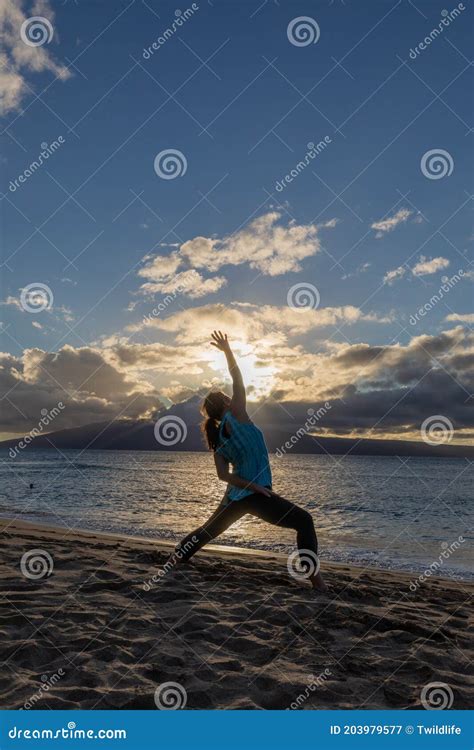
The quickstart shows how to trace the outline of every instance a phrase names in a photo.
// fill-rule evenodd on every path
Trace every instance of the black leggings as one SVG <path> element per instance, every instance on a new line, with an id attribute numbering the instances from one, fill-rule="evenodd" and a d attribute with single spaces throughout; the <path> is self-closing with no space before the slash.
<path id="1" fill-rule="evenodd" d="M 216 510 L 203 525 L 186 536 L 175 549 L 181 560 L 188 560 L 202 547 L 221 534 L 244 515 L 250 514 L 279 527 L 295 529 L 297 533 L 297 543 L 299 551 L 308 550 L 316 555 L 318 551 L 317 538 L 312 517 L 310 513 L 278 495 L 267 497 L 261 494 L 253 494 L 240 500 L 229 501 L 225 498 Z"/>

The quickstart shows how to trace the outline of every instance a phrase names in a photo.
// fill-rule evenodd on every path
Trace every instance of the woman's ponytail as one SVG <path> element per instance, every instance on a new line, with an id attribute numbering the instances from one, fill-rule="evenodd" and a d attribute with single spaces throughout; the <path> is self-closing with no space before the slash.
<path id="1" fill-rule="evenodd" d="M 220 423 L 226 408 L 230 400 L 228 396 L 220 391 L 211 391 L 207 396 L 204 401 L 201 408 L 201 413 L 205 418 L 201 425 L 201 429 L 209 450 L 216 451 L 219 445 L 220 439 Z"/>
<path id="2" fill-rule="evenodd" d="M 218 420 L 212 417 L 208 417 L 202 424 L 202 431 L 209 449 L 210 450 L 214 451 L 217 449 L 219 442 L 219 428 L 220 424 Z"/>

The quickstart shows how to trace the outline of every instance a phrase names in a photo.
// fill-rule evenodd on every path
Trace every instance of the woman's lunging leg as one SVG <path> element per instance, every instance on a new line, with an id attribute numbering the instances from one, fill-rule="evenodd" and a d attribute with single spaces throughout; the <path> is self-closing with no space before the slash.
<path id="1" fill-rule="evenodd" d="M 247 512 L 251 513 L 268 522 L 281 527 L 295 529 L 297 537 L 297 544 L 302 565 L 307 567 L 309 572 L 310 566 L 304 552 L 308 551 L 314 555 L 314 567 L 317 567 L 317 571 L 311 573 L 307 576 L 316 590 L 327 590 L 319 570 L 318 556 L 318 542 L 313 520 L 310 513 L 282 497 L 273 494 L 271 499 L 259 494 L 247 498 Z"/>
<path id="2" fill-rule="evenodd" d="M 239 501 L 231 502 L 221 503 L 214 513 L 210 516 L 204 524 L 187 535 L 177 546 L 175 550 L 175 554 L 179 561 L 187 561 L 200 549 L 206 544 L 210 542 L 225 531 L 243 515 L 243 508 L 239 507 Z"/>

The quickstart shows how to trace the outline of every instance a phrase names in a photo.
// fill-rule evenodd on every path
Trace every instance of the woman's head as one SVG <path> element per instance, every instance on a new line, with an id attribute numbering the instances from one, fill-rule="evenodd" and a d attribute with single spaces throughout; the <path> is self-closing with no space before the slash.
<path id="1" fill-rule="evenodd" d="M 228 395 L 221 391 L 211 391 L 205 398 L 202 405 L 201 412 L 205 417 L 215 419 L 220 421 L 225 412 L 229 407 L 231 400 Z"/>
<path id="2" fill-rule="evenodd" d="M 218 446 L 219 436 L 219 424 L 226 410 L 229 408 L 231 400 L 229 396 L 221 391 L 210 391 L 204 400 L 201 408 L 201 412 L 205 418 L 202 424 L 202 430 L 206 440 L 209 449 L 215 451 Z"/>

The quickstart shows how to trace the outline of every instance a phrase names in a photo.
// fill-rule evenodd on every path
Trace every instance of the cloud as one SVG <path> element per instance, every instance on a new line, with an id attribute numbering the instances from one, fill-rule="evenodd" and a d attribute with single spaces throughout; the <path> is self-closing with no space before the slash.
<path id="1" fill-rule="evenodd" d="M 317 430 L 320 434 L 327 434 L 421 440 L 420 427 L 424 420 L 439 413 L 450 420 L 457 431 L 456 438 L 462 440 L 472 437 L 474 425 L 474 405 L 467 395 L 474 388 L 474 334 L 461 326 L 434 336 L 420 336 L 412 338 L 407 345 L 334 344 L 328 347 L 328 352 L 313 354 L 305 352 L 284 353 L 274 349 L 268 356 L 278 356 L 278 372 L 274 380 L 274 392 L 292 418 L 288 425 L 290 434 L 294 433 L 296 425 L 306 421 L 308 407 L 316 409 L 327 400 L 331 403 L 331 409 L 325 416 Z M 258 409 L 258 418 L 265 422 L 277 424 L 281 418 L 281 410 L 270 403 L 268 409 L 273 410 L 273 420 L 265 411 L 265 405 Z M 267 357 L 262 358 L 264 365 Z"/>
<path id="2" fill-rule="evenodd" d="M 172 292 L 178 285 L 178 277 L 184 284 L 183 293 L 192 298 L 196 298 L 215 293 L 228 283 L 224 276 L 205 278 L 199 271 L 203 269 L 215 273 L 225 266 L 237 266 L 247 264 L 253 269 L 265 275 L 274 276 L 302 270 L 301 261 L 317 253 L 321 249 L 318 234 L 319 227 L 315 225 L 298 225 L 293 221 L 286 224 L 281 224 L 281 214 L 275 210 L 252 221 L 244 228 L 231 235 L 220 238 L 199 236 L 187 241 L 168 255 L 148 255 L 145 259 L 145 265 L 138 271 L 138 275 L 147 280 L 140 288 L 140 293 L 146 295 Z M 337 220 L 333 219 L 321 226 L 328 228 L 336 226 Z"/>
<path id="3" fill-rule="evenodd" d="M 450 261 L 448 259 L 441 257 L 437 257 L 430 260 L 427 260 L 425 256 L 420 256 L 420 261 L 411 269 L 413 274 L 416 276 L 430 275 L 446 268 L 450 265 Z"/>
<path id="4" fill-rule="evenodd" d="M 407 269 L 403 266 L 400 266 L 395 269 L 388 271 L 383 278 L 383 283 L 385 284 L 392 285 L 398 280 L 402 278 L 406 273 Z"/>
<path id="5" fill-rule="evenodd" d="M 2 0 L 1 18 L 3 51 L 0 55 L 0 116 L 19 109 L 26 94 L 32 91 L 26 79 L 26 74 L 49 72 L 61 80 L 66 80 L 71 74 L 67 67 L 55 61 L 48 48 L 48 44 L 37 46 L 30 46 L 23 41 L 20 34 L 23 22 L 33 16 L 44 16 L 52 25 L 54 21 L 54 14 L 48 2 L 37 0 L 30 8 L 29 12 L 24 11 L 25 3 L 21 0 Z"/>
<path id="6" fill-rule="evenodd" d="M 451 263 L 448 259 L 441 257 L 437 257 L 429 260 L 424 256 L 420 256 L 419 262 L 415 264 L 412 268 L 408 268 L 405 266 L 399 266 L 398 268 L 388 271 L 383 278 L 383 283 L 386 284 L 391 285 L 405 276 L 408 271 L 413 275 L 418 277 L 433 274 L 448 267 Z"/>
<path id="7" fill-rule="evenodd" d="M 467 323 L 467 324 L 474 323 L 474 313 L 468 314 L 461 314 L 453 313 L 446 316 L 445 320 L 447 321 Z"/>
<path id="8" fill-rule="evenodd" d="M 52 302 L 45 307 L 40 311 L 51 314 L 58 319 L 62 319 L 67 322 L 71 322 L 74 321 L 74 316 L 70 308 L 64 305 L 58 306 L 53 305 Z M 21 300 L 20 296 L 16 297 L 9 295 L 4 300 L 0 300 L 0 306 L 8 306 L 13 307 L 23 313 L 27 312 L 24 305 Z M 48 295 L 45 291 L 44 296 L 45 303 L 48 299 Z M 33 323 L 34 327 L 39 327 L 39 323 Z M 39 299 L 43 299 L 43 293 L 40 292 L 41 297 L 38 296 Z"/>
<path id="9" fill-rule="evenodd" d="M 391 217 L 375 222 L 371 226 L 371 228 L 377 230 L 376 238 L 380 238 L 392 231 L 399 225 L 406 222 L 413 213 L 413 211 L 406 209 L 401 209 Z"/>
<path id="10" fill-rule="evenodd" d="M 151 282 L 161 282 L 171 278 L 178 270 L 182 263 L 182 259 L 177 252 L 173 252 L 168 256 L 146 256 L 145 261 L 145 265 L 137 271 L 139 276 L 147 279 Z"/>
<path id="11" fill-rule="evenodd" d="M 137 324 L 129 325 L 127 331 L 136 332 L 145 328 L 153 328 L 175 334 L 177 342 L 190 343 L 206 342 L 208 338 L 208 332 L 217 326 L 225 328 L 232 338 L 247 341 L 255 341 L 269 333 L 287 336 L 299 336 L 321 327 L 348 324 L 353 324 L 360 321 L 379 323 L 391 322 L 391 316 L 378 316 L 372 312 L 363 313 L 361 309 L 351 305 L 303 310 L 294 309 L 288 306 L 260 305 L 234 302 L 227 304 L 211 304 L 183 310 L 165 318 L 157 317 L 150 317 Z"/>
<path id="12" fill-rule="evenodd" d="M 218 276 L 206 279 L 194 269 L 192 269 L 169 276 L 166 280 L 158 282 L 148 282 L 142 285 L 140 289 L 143 295 L 153 295 L 158 293 L 175 295 L 182 294 L 186 295 L 192 299 L 196 299 L 216 292 L 228 283 L 224 277 Z"/>
<path id="13" fill-rule="evenodd" d="M 301 261 L 317 253 L 320 249 L 317 225 L 299 225 L 294 222 L 284 225 L 280 224 L 281 216 L 279 212 L 273 211 L 255 219 L 247 227 L 222 239 L 199 237 L 184 243 L 179 251 L 195 268 L 207 268 L 214 272 L 224 266 L 246 264 L 265 275 L 275 276 L 290 272 L 301 271 Z"/>
<path id="14" fill-rule="evenodd" d="M 65 346 L 57 352 L 48 352 L 38 348 L 25 350 L 20 358 L 0 352 L 0 396 L 8 394 L 8 399 L 2 399 L 2 431 L 14 434 L 24 434 L 37 425 L 42 409 L 50 410 L 60 402 L 64 403 L 64 408 L 55 420 L 52 429 L 59 429 L 124 417 L 136 418 L 152 416 L 161 405 L 158 395 L 151 385 L 137 376 L 132 368 L 121 368 L 113 362 L 108 352 L 91 347 L 75 348 L 71 346 Z"/>
<path id="15" fill-rule="evenodd" d="M 265 384 L 267 398 L 270 393 L 285 407 L 276 407 L 273 424 L 285 423 L 289 412 L 292 416 L 290 433 L 307 418 L 307 409 L 329 400 L 332 407 L 319 426 L 321 433 L 381 437 L 420 438 L 419 427 L 424 420 L 434 414 L 442 414 L 453 423 L 461 438 L 474 427 L 474 406 L 467 396 L 474 388 L 474 333 L 460 326 L 433 336 L 415 336 L 406 344 L 375 345 L 362 342 L 351 344 L 320 340 L 319 351 L 305 349 L 301 344 L 289 344 L 284 332 L 267 330 L 263 319 L 257 327 L 251 306 L 247 330 L 256 337 L 248 341 L 240 328 L 240 342 L 235 338 L 237 354 L 251 394 L 261 395 L 261 383 Z M 161 404 L 161 396 L 180 401 L 227 378 L 224 357 L 202 341 L 203 335 L 183 316 L 186 312 L 174 315 L 173 344 L 139 344 L 112 337 L 101 346 L 78 347 L 64 346 L 57 352 L 48 352 L 38 348 L 26 350 L 21 357 L 0 353 L 0 395 L 8 394 L 2 411 L 3 431 L 15 434 L 26 433 L 37 424 L 42 408 L 52 409 L 60 400 L 65 406 L 52 428 L 59 429 L 126 416 L 130 418 L 153 418 Z M 258 410 L 258 421 L 272 423 L 266 416 L 267 405 L 261 403 Z M 242 325 L 245 308 L 232 310 L 235 324 Z"/>
<path id="16" fill-rule="evenodd" d="M 24 312 L 24 308 L 21 304 L 20 299 L 9 295 L 4 300 L 0 301 L 0 306 L 11 306 L 23 312 Z"/>
<path id="17" fill-rule="evenodd" d="M 352 272 L 343 275 L 341 278 L 343 280 L 357 276 L 368 271 L 368 270 L 371 266 L 371 262 L 364 262 L 366 263 L 361 264 Z"/>

